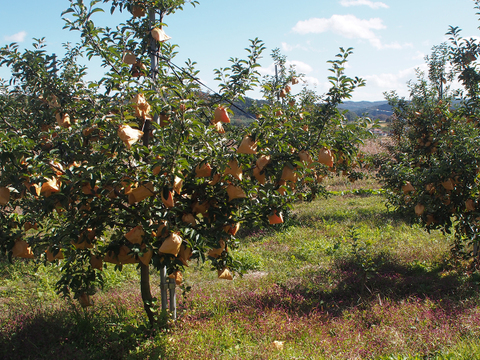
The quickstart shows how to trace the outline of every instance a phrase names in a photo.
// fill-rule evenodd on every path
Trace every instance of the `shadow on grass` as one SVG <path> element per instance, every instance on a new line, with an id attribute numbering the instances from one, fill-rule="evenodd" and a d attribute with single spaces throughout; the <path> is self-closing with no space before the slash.
<path id="1" fill-rule="evenodd" d="M 440 267 L 427 268 L 419 264 L 405 265 L 377 255 L 372 261 L 376 270 L 368 272 L 363 271 L 359 263 L 353 259 L 345 259 L 337 262 L 335 272 L 337 273 L 335 281 L 336 286 L 329 291 L 321 287 L 323 275 L 318 273 L 317 278 L 318 290 L 312 292 L 328 298 L 334 301 L 346 301 L 354 298 L 367 301 L 379 296 L 397 301 L 413 298 L 428 298 L 432 300 L 444 300 L 459 301 L 474 294 L 477 288 L 474 284 L 462 281 L 461 277 L 455 273 L 444 273 Z"/>
<path id="2" fill-rule="evenodd" d="M 51 360 L 72 359 L 125 359 L 132 350 L 136 350 L 139 359 L 151 357 L 158 358 L 163 357 L 164 348 L 147 349 L 143 352 L 138 350 L 138 345 L 153 335 L 138 328 L 109 322 L 104 318 L 86 317 L 81 314 L 76 315 L 71 311 L 59 311 L 48 315 L 40 313 L 36 315 L 22 314 L 9 319 L 9 323 L 2 324 L 2 331 L 0 335 L 0 358 L 5 360 L 28 359 L 47 359 Z"/>
<path id="3" fill-rule="evenodd" d="M 397 302 L 415 299 L 428 299 L 435 302 L 446 310 L 450 307 L 458 308 L 464 306 L 465 300 L 474 299 L 480 287 L 474 282 L 463 281 L 459 275 L 443 273 L 440 268 L 428 269 L 418 266 L 405 266 L 389 260 L 377 258 L 373 262 L 380 264 L 375 272 L 365 274 L 361 269 L 358 263 L 350 259 L 344 260 L 336 264 L 336 269 L 317 270 L 281 285 L 276 284 L 262 291 L 253 291 L 236 295 L 228 306 L 231 310 L 242 311 L 254 308 L 262 311 L 270 309 L 280 310 L 290 313 L 300 315 L 328 311 L 329 316 L 340 316 L 344 311 L 357 306 L 367 308 L 382 299 Z"/>

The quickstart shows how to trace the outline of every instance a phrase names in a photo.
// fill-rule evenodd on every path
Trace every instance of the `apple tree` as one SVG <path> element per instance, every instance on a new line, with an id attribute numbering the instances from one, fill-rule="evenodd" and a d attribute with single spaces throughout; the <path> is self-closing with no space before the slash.
<path id="1" fill-rule="evenodd" d="M 380 175 L 384 182 L 389 202 L 394 208 L 415 218 L 428 229 L 440 229 L 446 232 L 454 232 L 454 242 L 452 249 L 455 255 L 474 260 L 471 264 L 478 267 L 478 247 L 480 224 L 480 150 L 480 108 L 478 83 L 479 71 L 476 59 L 478 55 L 478 40 L 461 38 L 459 28 L 451 28 L 447 34 L 450 38 L 450 44 L 445 44 L 434 48 L 431 56 L 426 58 L 429 70 L 427 80 L 420 72 L 418 82 L 410 84 L 411 97 L 408 101 L 399 97 L 394 93 L 387 96 L 395 114 L 394 131 L 387 161 L 380 168 Z M 448 86 L 456 77 L 464 87 L 460 91 L 449 90 Z"/>
<path id="2" fill-rule="evenodd" d="M 232 279 L 234 272 L 242 272 L 242 265 L 232 257 L 230 250 L 240 245 L 235 237 L 240 226 L 261 226 L 282 223 L 288 207 L 300 198 L 310 200 L 323 191 L 321 180 L 329 174 L 342 172 L 355 180 L 357 145 L 366 132 L 367 120 L 348 125 L 336 105 L 349 98 L 356 87 L 365 85 L 363 80 L 345 76 L 345 64 L 353 49 L 343 49 L 331 62 L 331 89 L 321 97 L 306 89 L 300 90 L 303 75 L 286 66 L 286 59 L 276 49 L 272 55 L 280 75 L 261 80 L 257 69 L 265 46 L 258 38 L 249 42 L 246 59 L 230 58 L 228 66 L 214 71 L 220 83 L 218 92 L 209 91 L 198 79 L 198 70 L 190 59 L 181 67 L 175 64 L 176 47 L 164 30 L 166 18 L 190 2 L 182 0 L 105 0 L 111 11 L 127 11 L 132 16 L 114 29 L 97 26 L 93 20 L 95 13 L 104 11 L 99 0 L 93 0 L 88 7 L 81 0 L 73 1 L 64 13 L 66 28 L 80 33 L 80 44 L 66 47 L 63 59 L 47 54 L 42 40 L 35 41 L 33 49 L 21 52 L 15 43 L 0 49 L 0 65 L 10 67 L 12 75 L 9 83 L 2 83 L 0 97 L 0 250 L 10 258 L 31 258 L 37 261 L 61 263 L 62 276 L 57 285 L 58 292 L 78 299 L 83 307 L 92 305 L 92 296 L 102 284 L 102 269 L 110 263 L 120 270 L 127 264 L 136 264 L 140 271 L 140 286 L 145 309 L 150 321 L 154 322 L 149 276 L 150 268 L 163 269 L 180 284 L 182 280 L 182 270 L 192 260 L 210 260 L 220 279 Z M 229 123 L 233 108 L 254 86 L 260 86 L 266 101 L 253 106 L 254 120 L 248 127 L 235 128 Z M 97 81 L 85 81 L 86 68 L 78 64 L 78 57 L 100 58 L 106 74 Z"/>

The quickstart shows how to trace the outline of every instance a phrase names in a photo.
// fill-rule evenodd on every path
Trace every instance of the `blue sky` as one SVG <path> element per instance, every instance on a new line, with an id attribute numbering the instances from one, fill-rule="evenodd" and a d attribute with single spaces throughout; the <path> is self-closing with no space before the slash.
<path id="1" fill-rule="evenodd" d="M 196 8 L 188 5 L 181 11 L 164 19 L 168 26 L 165 30 L 175 44 L 179 45 L 176 63 L 180 66 L 188 58 L 197 61 L 201 79 L 215 89 L 213 69 L 228 66 L 229 57 L 244 57 L 250 39 L 257 37 L 264 41 L 267 49 L 261 63 L 261 74 L 273 74 L 273 66 L 269 55 L 274 48 L 280 48 L 291 64 L 296 65 L 298 71 L 304 73 L 309 85 L 322 95 L 328 88 L 328 60 L 334 58 L 340 47 L 354 47 L 347 69 L 347 75 L 363 77 L 367 82 L 367 86 L 356 91 L 352 100 L 384 100 L 383 91 L 395 90 L 402 96 L 408 96 L 407 81 L 415 78 L 415 68 L 424 66 L 424 56 L 430 54 L 432 46 L 437 45 L 447 40 L 445 35 L 450 25 L 460 27 L 464 38 L 480 36 L 478 17 L 472 0 L 299 0 L 295 2 L 283 0 L 201 0 Z M 23 47 L 30 47 L 32 38 L 45 37 L 48 44 L 47 51 L 61 53 L 63 42 L 76 42 L 79 35 L 62 29 L 64 23 L 59 14 L 70 5 L 68 0 L 18 0 L 3 3 L 0 15 L 0 47 L 15 40 Z M 115 25 L 130 15 L 126 13 L 110 16 L 108 11 L 93 18 L 98 25 Z M 97 62 L 90 65 L 89 75 L 91 79 L 100 78 L 101 72 Z M 0 76 L 5 78 L 8 74 L 4 69 L 0 69 Z"/>

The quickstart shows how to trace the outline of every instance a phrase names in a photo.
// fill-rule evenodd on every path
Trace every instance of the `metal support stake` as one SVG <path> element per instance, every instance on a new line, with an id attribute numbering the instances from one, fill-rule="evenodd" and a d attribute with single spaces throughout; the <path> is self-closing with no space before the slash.
<path id="1" fill-rule="evenodd" d="M 169 292 L 170 308 L 170 312 L 173 320 L 176 320 L 177 316 L 176 311 L 176 284 L 175 279 L 169 278 Z"/>
<path id="2" fill-rule="evenodd" d="M 167 292 L 168 286 L 166 272 L 166 267 L 162 267 L 160 271 L 160 285 L 161 295 L 162 311 L 166 311 L 168 302 L 167 301 Z"/>

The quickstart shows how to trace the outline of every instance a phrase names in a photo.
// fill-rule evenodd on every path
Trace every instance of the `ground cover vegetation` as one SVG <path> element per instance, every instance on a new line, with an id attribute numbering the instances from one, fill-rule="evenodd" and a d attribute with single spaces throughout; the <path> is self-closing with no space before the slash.
<path id="1" fill-rule="evenodd" d="M 127 266 L 122 272 L 105 269 L 105 288 L 95 296 L 96 305 L 85 311 L 77 302 L 60 299 L 51 288 L 61 275 L 56 267 L 16 261 L 13 268 L 3 263 L 1 273 L 1 356 L 6 359 L 50 358 L 135 359 L 157 358 L 168 359 L 345 359 L 349 358 L 420 359 L 470 359 L 479 357 L 478 337 L 480 329 L 478 278 L 470 275 L 451 261 L 450 248 L 453 237 L 436 230 L 427 233 L 419 224 L 413 226 L 402 217 L 386 208 L 384 195 L 369 191 L 372 180 L 367 180 L 362 193 L 346 179 L 329 183 L 336 195 L 295 206 L 292 216 L 279 232 L 266 229 L 251 230 L 240 237 L 243 246 L 234 253 L 250 270 L 242 277 L 232 282 L 219 282 L 210 270 L 211 264 L 194 261 L 186 271 L 186 285 L 193 288 L 179 298 L 178 321 L 158 330 L 151 329 L 141 307 L 141 294 L 137 284 L 137 270 Z M 158 274 L 152 270 L 153 283 L 159 283 Z M 152 287 L 153 294 L 158 296 L 158 287 Z"/>

